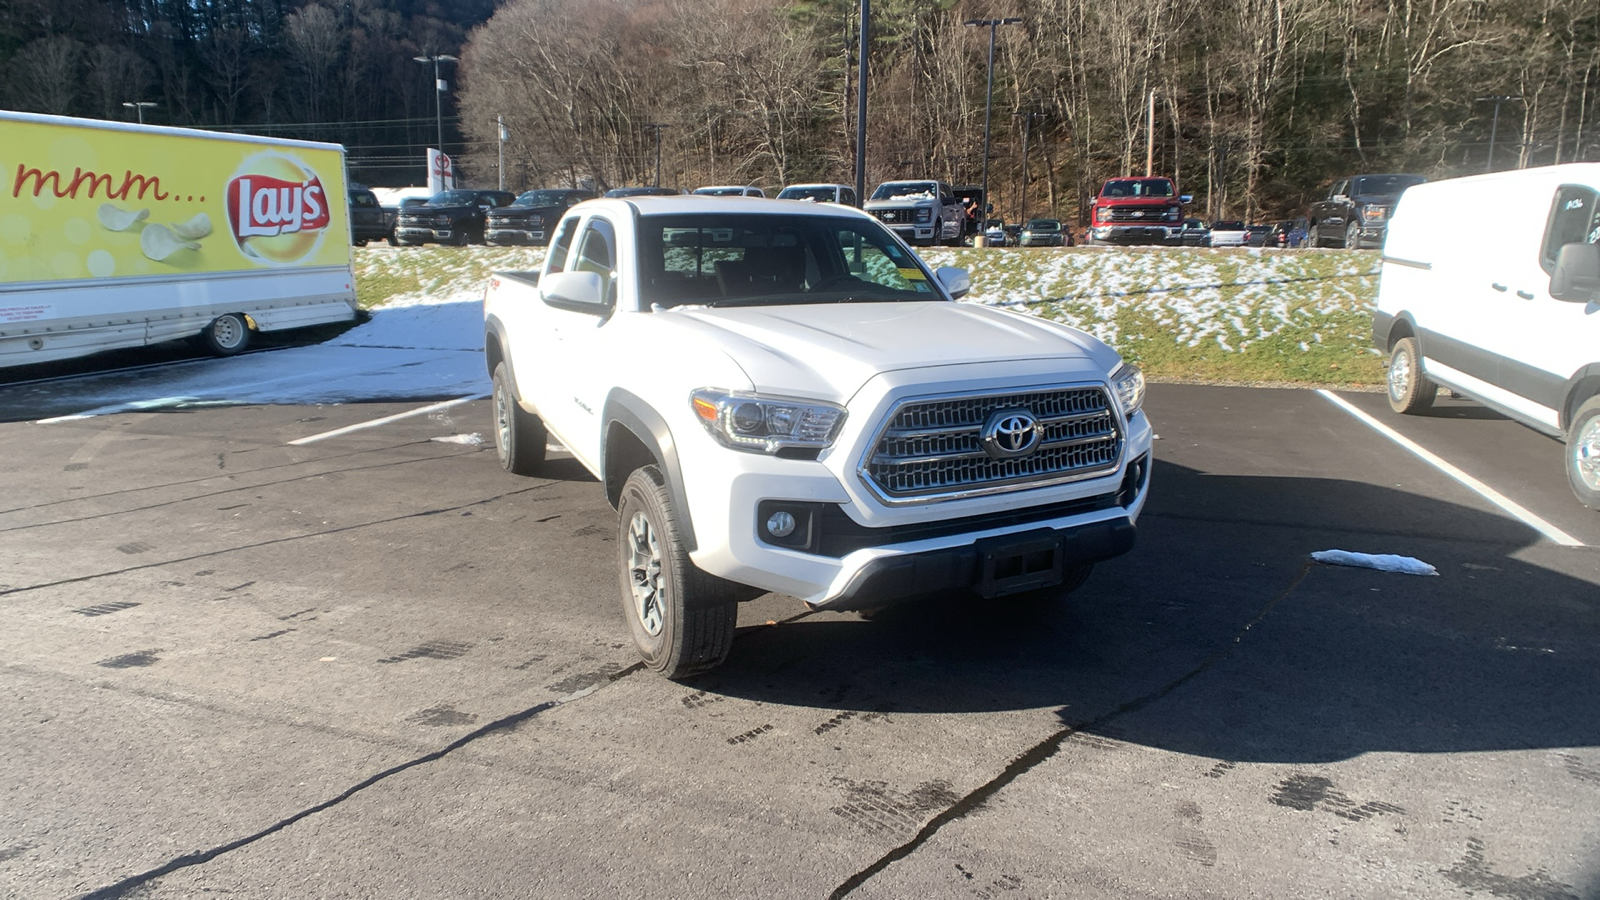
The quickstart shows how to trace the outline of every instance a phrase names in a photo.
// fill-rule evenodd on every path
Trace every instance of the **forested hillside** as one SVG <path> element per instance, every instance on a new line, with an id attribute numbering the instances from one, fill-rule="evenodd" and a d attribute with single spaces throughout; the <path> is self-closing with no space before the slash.
<path id="1" fill-rule="evenodd" d="M 868 180 L 936 174 L 953 182 L 976 182 L 981 172 L 988 28 L 963 26 L 966 19 L 1017 16 L 1025 21 L 997 29 L 990 185 L 1000 214 L 1015 218 L 1023 188 L 1025 138 L 1028 208 L 1074 220 L 1101 178 L 1145 169 L 1149 97 L 1155 97 L 1154 169 L 1177 178 L 1202 216 L 1262 219 L 1291 214 L 1333 177 L 1357 171 L 1414 171 L 1439 176 L 1600 157 L 1600 3 L 1588 0 L 994 0 L 876 0 L 869 57 Z M 432 74 L 414 55 L 462 55 L 458 74 L 446 63 L 445 144 L 475 182 L 494 183 L 500 116 L 510 129 L 504 155 L 510 188 L 592 179 L 603 187 L 654 181 L 659 140 L 662 181 L 671 186 L 854 180 L 856 0 L 506 0 L 314 0 L 8 0 L 0 10 L 0 102 L 11 108 L 132 120 L 127 100 L 155 101 L 148 120 L 334 140 L 348 144 L 356 177 L 379 184 L 418 181 L 421 148 L 434 142 Z M 1501 100 L 1492 161 L 1489 156 L 1497 95 Z"/>

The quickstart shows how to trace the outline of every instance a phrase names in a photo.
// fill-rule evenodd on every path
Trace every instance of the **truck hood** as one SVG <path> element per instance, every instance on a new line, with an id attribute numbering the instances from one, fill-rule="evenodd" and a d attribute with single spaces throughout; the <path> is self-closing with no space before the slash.
<path id="1" fill-rule="evenodd" d="M 490 210 L 487 214 L 487 218 L 493 220 L 512 220 L 529 218 L 533 216 L 558 217 L 565 207 L 557 206 L 540 206 L 536 207 L 522 206 L 509 206 Z"/>
<path id="2" fill-rule="evenodd" d="M 1092 336 L 1061 324 L 977 304 L 936 301 L 684 309 L 660 313 L 679 326 L 695 332 L 725 352 L 746 373 L 757 391 L 845 403 L 876 374 L 906 369 L 1037 359 L 1095 360 L 1109 373 L 1117 358 L 1115 352 Z"/>
<path id="3" fill-rule="evenodd" d="M 428 217 L 444 214 L 454 217 L 465 215 L 473 215 L 478 213 L 478 207 L 472 206 L 430 206 L 407 207 L 399 211 L 399 215 L 403 217 L 407 216 Z"/>

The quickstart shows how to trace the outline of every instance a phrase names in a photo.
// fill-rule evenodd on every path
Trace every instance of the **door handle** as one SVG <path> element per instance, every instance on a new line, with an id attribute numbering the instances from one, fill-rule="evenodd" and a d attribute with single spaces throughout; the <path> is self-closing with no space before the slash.
<path id="1" fill-rule="evenodd" d="M 1518 290 L 1516 292 L 1517 296 L 1523 299 L 1530 300 L 1534 299 L 1534 293 Z"/>
<path id="2" fill-rule="evenodd" d="M 1491 287 L 1495 290 L 1503 293 L 1508 290 L 1507 286 L 1502 284 L 1496 283 L 1491 283 Z"/>

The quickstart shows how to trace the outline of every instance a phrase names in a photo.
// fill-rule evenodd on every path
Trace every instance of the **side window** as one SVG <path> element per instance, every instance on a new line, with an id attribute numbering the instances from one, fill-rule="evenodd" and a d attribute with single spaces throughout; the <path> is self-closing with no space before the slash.
<path id="1" fill-rule="evenodd" d="M 841 202 L 850 206 L 857 207 L 860 205 L 853 189 L 846 189 L 841 192 Z"/>
<path id="2" fill-rule="evenodd" d="M 837 237 L 850 273 L 865 281 L 896 290 L 933 294 L 933 289 L 914 259 L 897 243 L 886 241 L 875 241 L 852 228 L 837 231 Z"/>
<path id="3" fill-rule="evenodd" d="M 608 303 L 614 302 L 615 280 L 615 234 L 611 223 L 601 218 L 591 218 L 585 231 L 572 270 L 582 272 L 592 272 L 601 276 L 603 284 L 603 295 Z"/>
<path id="4" fill-rule="evenodd" d="M 578 223 L 578 218 L 574 216 L 563 220 L 554 238 L 551 242 L 548 254 L 548 272 L 553 273 L 564 271 L 565 265 L 572 239 Z"/>
<path id="5" fill-rule="evenodd" d="M 1554 272 L 1556 259 L 1562 246 L 1574 243 L 1600 243 L 1600 192 L 1588 187 L 1579 185 L 1563 185 L 1557 189 L 1547 223 L 1541 254 L 1541 266 L 1547 273 Z"/>
<path id="6" fill-rule="evenodd" d="M 1346 195 L 1348 183 L 1347 181 L 1340 181 L 1335 184 L 1330 191 L 1329 198 Z"/>

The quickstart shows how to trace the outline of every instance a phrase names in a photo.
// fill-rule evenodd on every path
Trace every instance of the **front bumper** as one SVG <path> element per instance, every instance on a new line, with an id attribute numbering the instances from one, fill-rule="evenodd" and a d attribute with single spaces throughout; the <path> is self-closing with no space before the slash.
<path id="1" fill-rule="evenodd" d="M 934 243 L 936 232 L 936 226 L 931 223 L 925 226 L 921 225 L 890 225 L 891 230 L 908 243 L 925 245 Z"/>
<path id="2" fill-rule="evenodd" d="M 486 243 L 498 245 L 542 245 L 548 242 L 547 232 L 542 228 L 529 228 L 491 225 L 485 232 Z"/>
<path id="3" fill-rule="evenodd" d="M 1109 226 L 1097 226 L 1092 229 L 1092 234 L 1095 239 L 1109 243 L 1138 244 L 1150 244 L 1165 243 L 1173 230 L 1165 226 L 1145 225 L 1113 225 Z"/>
<path id="4" fill-rule="evenodd" d="M 415 243 L 437 242 L 454 240 L 458 232 L 450 228 L 442 228 L 411 226 L 398 226 L 395 231 L 396 240 Z"/>

